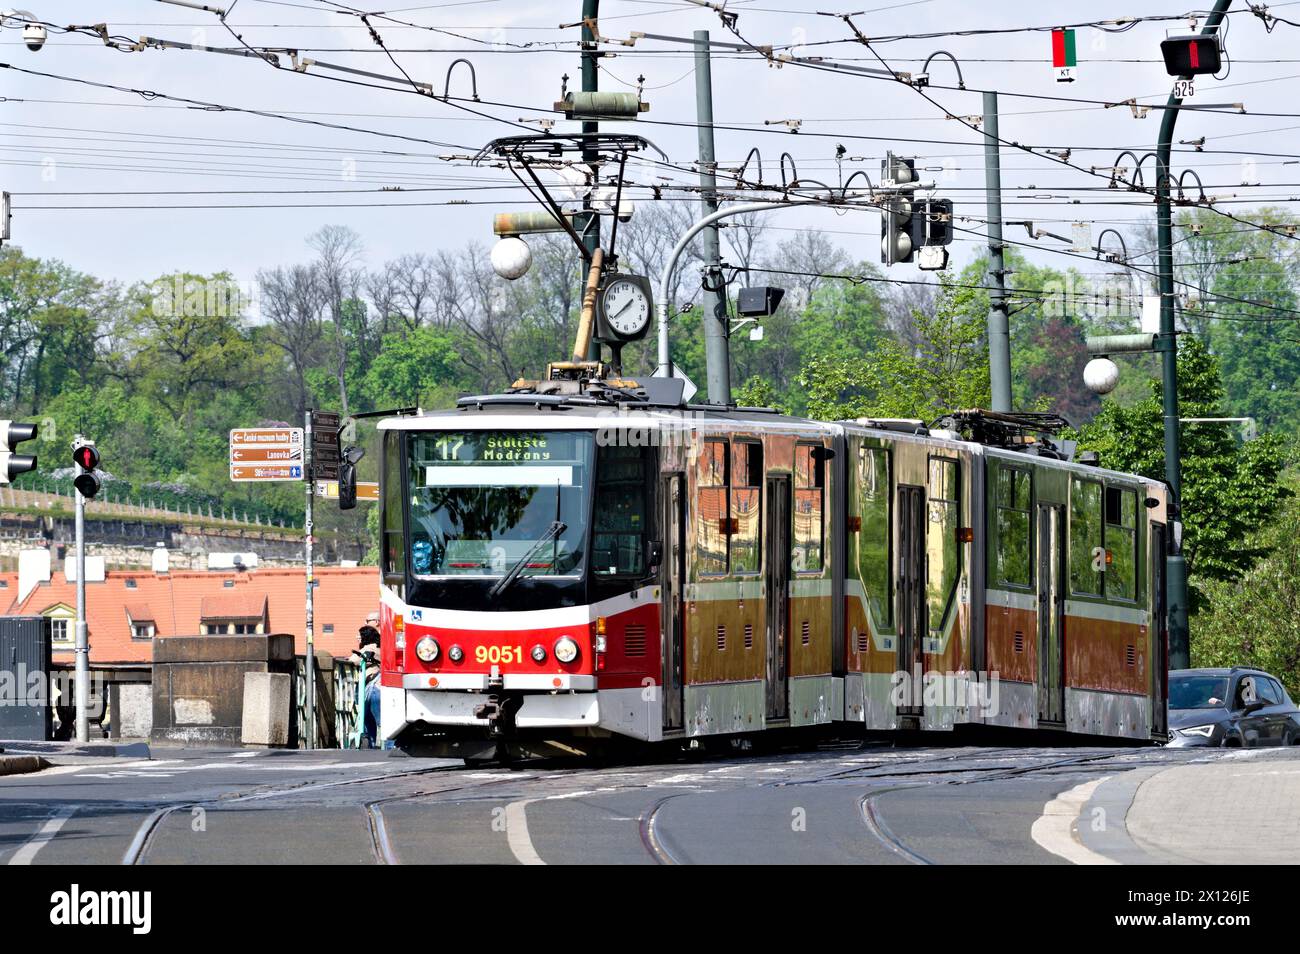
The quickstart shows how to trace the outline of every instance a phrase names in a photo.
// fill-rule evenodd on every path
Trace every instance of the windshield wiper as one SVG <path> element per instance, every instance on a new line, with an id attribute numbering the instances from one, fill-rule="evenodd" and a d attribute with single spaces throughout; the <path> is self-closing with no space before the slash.
<path id="1" fill-rule="evenodd" d="M 557 538 L 567 529 L 567 525 L 557 520 L 552 522 L 547 531 L 531 545 L 525 553 L 516 561 L 502 578 L 493 585 L 488 594 L 489 598 L 496 598 L 515 581 L 535 554 L 550 541 Z"/>

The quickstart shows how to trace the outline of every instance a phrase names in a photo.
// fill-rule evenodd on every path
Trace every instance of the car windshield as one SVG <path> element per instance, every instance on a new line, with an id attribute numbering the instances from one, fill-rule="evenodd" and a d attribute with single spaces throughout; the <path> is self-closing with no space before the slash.
<path id="1" fill-rule="evenodd" d="M 1189 675 L 1171 678 L 1169 688 L 1169 708 L 1174 709 L 1194 709 L 1219 708 L 1225 706 L 1227 691 L 1227 677 L 1204 675 Z"/>
<path id="2" fill-rule="evenodd" d="M 582 574 L 587 520 L 585 499 L 595 435 L 576 431 L 473 431 L 468 432 L 412 434 L 410 449 L 410 558 L 412 571 L 421 576 L 503 577 L 522 561 L 518 576 L 577 576 Z"/>

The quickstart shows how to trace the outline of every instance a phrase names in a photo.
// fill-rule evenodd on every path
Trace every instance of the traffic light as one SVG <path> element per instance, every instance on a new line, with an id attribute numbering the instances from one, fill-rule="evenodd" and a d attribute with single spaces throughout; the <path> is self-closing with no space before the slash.
<path id="1" fill-rule="evenodd" d="M 101 487 L 101 481 L 96 472 L 100 462 L 100 456 L 93 442 L 78 435 L 73 442 L 72 456 L 77 472 L 73 482 L 76 490 L 86 499 L 94 499 Z"/>
<path id="2" fill-rule="evenodd" d="M 1218 37 L 1215 33 L 1167 38 L 1160 44 L 1168 75 L 1179 77 L 1218 73 L 1221 68 L 1221 54 Z"/>
<path id="3" fill-rule="evenodd" d="M 13 452 L 17 445 L 33 439 L 37 432 L 37 425 L 9 420 L 0 420 L 0 435 L 3 439 L 3 449 L 0 449 L 0 484 L 7 484 L 21 474 L 34 470 L 37 464 L 37 458 L 33 455 L 17 454 Z"/>
<path id="4" fill-rule="evenodd" d="M 913 211 L 912 201 L 909 195 L 896 195 L 885 198 L 882 205 L 881 232 L 881 261 L 888 265 L 912 261 L 914 248 L 912 215 Z M 895 156 L 889 151 L 882 162 L 881 183 L 883 188 L 905 185 L 916 181 L 915 161 Z"/>

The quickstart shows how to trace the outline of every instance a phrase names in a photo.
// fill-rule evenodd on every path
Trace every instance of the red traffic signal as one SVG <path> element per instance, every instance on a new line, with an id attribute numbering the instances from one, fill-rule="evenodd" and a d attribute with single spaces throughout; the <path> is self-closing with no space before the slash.
<path id="1" fill-rule="evenodd" d="M 1221 53 L 1217 35 L 1212 34 L 1172 37 L 1162 40 L 1161 49 L 1168 74 L 1177 77 L 1219 73 L 1221 67 Z"/>
<path id="2" fill-rule="evenodd" d="M 98 466 L 100 459 L 97 449 L 92 444 L 79 444 L 73 448 L 73 459 L 75 464 L 84 470 L 91 471 L 95 470 Z"/>

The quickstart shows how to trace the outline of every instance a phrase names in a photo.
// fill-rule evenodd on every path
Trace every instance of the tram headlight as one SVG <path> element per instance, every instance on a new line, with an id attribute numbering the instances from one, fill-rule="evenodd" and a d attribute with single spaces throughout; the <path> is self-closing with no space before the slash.
<path id="1" fill-rule="evenodd" d="M 531 650 L 531 658 L 538 664 L 544 663 L 547 657 L 547 652 L 542 644 L 535 644 Z"/>
<path id="2" fill-rule="evenodd" d="M 573 662 L 578 657 L 578 646 L 574 640 L 566 635 L 557 640 L 554 646 L 554 655 L 559 662 L 567 664 Z"/>
<path id="3" fill-rule="evenodd" d="M 435 661 L 439 654 L 439 647 L 436 641 L 431 636 L 427 636 L 420 639 L 416 644 L 415 651 L 418 658 L 422 661 L 427 663 Z"/>
<path id="4" fill-rule="evenodd" d="M 454 663 L 460 663 L 464 657 L 464 651 L 460 645 L 454 645 L 449 649 L 448 654 L 449 660 Z"/>

